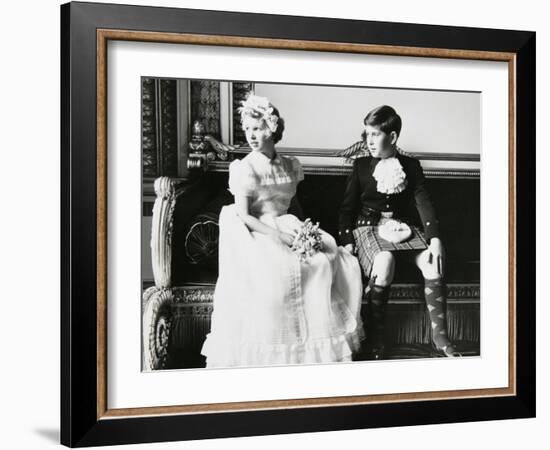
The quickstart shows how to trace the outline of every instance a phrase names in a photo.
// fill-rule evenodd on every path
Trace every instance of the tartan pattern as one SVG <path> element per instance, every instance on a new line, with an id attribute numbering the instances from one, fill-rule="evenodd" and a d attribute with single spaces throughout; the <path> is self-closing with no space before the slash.
<path id="1" fill-rule="evenodd" d="M 394 244 L 380 237 L 378 231 L 378 225 L 376 226 L 362 226 L 353 230 L 353 234 L 355 239 L 357 250 L 357 255 L 365 277 L 370 278 L 370 276 L 374 260 L 377 254 L 383 251 L 389 251 L 393 252 L 398 251 L 421 250 L 428 248 L 428 245 L 423 233 L 415 226 L 410 226 L 412 233 L 411 237 L 407 240 L 403 242 Z"/>

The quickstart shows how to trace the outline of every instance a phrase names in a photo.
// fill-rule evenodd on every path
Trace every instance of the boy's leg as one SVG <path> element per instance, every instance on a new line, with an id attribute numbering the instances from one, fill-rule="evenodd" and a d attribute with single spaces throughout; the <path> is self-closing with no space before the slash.
<path id="1" fill-rule="evenodd" d="M 416 258 L 417 265 L 423 273 L 425 285 L 424 289 L 426 305 L 429 314 L 432 332 L 432 340 L 435 347 L 447 356 L 458 356 L 448 336 L 446 286 L 433 264 L 429 264 L 429 254 L 428 250 L 424 250 Z"/>
<path id="2" fill-rule="evenodd" d="M 383 359 L 384 355 L 386 310 L 391 282 L 392 282 L 395 268 L 395 260 L 391 252 L 380 252 L 375 258 L 369 284 L 369 297 L 367 309 L 366 331 L 368 347 L 368 355 L 369 359 Z"/>

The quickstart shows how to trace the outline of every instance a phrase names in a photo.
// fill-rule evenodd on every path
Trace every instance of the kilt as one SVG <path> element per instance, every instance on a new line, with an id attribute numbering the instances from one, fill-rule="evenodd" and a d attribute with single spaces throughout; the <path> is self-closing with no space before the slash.
<path id="1" fill-rule="evenodd" d="M 357 255 L 365 277 L 370 278 L 374 260 L 377 254 L 383 251 L 398 252 L 415 250 L 414 251 L 424 250 L 429 247 L 422 231 L 416 226 L 409 225 L 411 229 L 412 235 L 406 240 L 402 242 L 394 244 L 380 237 L 378 231 L 379 225 L 381 225 L 386 221 L 382 219 L 377 226 L 360 226 L 353 230 L 357 251 Z"/>

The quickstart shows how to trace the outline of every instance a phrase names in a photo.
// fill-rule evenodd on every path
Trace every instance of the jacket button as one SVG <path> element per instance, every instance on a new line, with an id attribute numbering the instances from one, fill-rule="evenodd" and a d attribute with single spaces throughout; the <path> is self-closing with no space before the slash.
<path id="1" fill-rule="evenodd" d="M 430 224 L 429 220 L 428 222 L 427 220 L 426 225 L 429 226 Z"/>
<path id="2" fill-rule="evenodd" d="M 388 204 L 386 204 L 386 208 L 389 208 L 391 206 Z"/>

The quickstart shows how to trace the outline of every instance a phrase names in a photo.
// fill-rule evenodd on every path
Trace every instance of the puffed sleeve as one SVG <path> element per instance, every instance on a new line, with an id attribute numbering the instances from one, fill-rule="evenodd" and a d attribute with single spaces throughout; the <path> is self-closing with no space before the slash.
<path id="1" fill-rule="evenodd" d="M 348 178 L 346 187 L 339 213 L 339 243 L 343 245 L 354 244 L 353 230 L 360 204 L 360 196 L 361 190 L 358 171 L 359 159 L 355 159 L 351 173 Z"/>
<path id="2" fill-rule="evenodd" d="M 304 178 L 304 174 L 302 166 L 299 160 L 295 157 L 291 157 L 293 176 L 294 178 L 297 182 L 301 182 Z"/>
<path id="3" fill-rule="evenodd" d="M 425 185 L 425 179 L 422 168 L 418 160 L 413 159 L 412 170 L 412 176 L 409 182 L 412 182 L 416 207 L 419 214 L 427 241 L 434 237 L 439 237 L 439 223 L 437 219 L 436 213 L 428 192 Z"/>
<path id="4" fill-rule="evenodd" d="M 240 160 L 235 160 L 229 164 L 229 191 L 235 196 L 244 196 L 251 197 L 256 189 L 257 181 L 256 177 L 250 165 Z"/>

